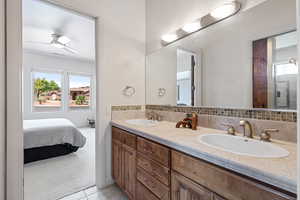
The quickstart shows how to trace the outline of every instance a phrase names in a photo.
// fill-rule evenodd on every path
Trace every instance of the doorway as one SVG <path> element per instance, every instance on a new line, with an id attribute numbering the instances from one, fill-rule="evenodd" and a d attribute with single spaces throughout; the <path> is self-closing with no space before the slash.
<path id="1" fill-rule="evenodd" d="M 95 128 L 89 126 L 89 122 L 96 121 L 96 86 L 95 25 L 95 19 L 41 0 L 22 0 L 23 59 L 22 66 L 22 91 L 23 125 L 24 173 L 24 200 L 54 200 L 95 185 L 95 153 L 96 133 Z"/>
<path id="2" fill-rule="evenodd" d="M 195 100 L 196 93 L 195 95 L 196 86 L 195 73 L 197 73 L 196 68 L 196 54 L 193 52 L 181 49 L 177 49 L 177 105 L 186 106 L 195 106 L 195 105 L 196 98 Z"/>

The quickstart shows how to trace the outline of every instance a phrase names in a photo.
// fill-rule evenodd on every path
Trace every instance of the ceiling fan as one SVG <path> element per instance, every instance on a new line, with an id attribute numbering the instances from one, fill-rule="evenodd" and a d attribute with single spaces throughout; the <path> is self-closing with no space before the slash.
<path id="1" fill-rule="evenodd" d="M 66 51 L 77 55 L 78 51 L 72 48 L 67 45 L 71 40 L 66 36 L 58 34 L 51 34 L 52 40 L 49 42 L 29 42 L 32 43 L 43 44 L 52 46 L 57 48 L 62 49 Z"/>

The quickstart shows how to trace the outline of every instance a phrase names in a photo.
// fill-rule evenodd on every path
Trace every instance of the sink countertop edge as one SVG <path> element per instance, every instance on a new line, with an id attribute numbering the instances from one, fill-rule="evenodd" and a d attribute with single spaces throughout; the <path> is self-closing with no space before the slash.
<path id="1" fill-rule="evenodd" d="M 280 176 L 264 171 L 253 168 L 227 159 L 198 150 L 189 147 L 169 140 L 167 140 L 158 136 L 152 135 L 136 129 L 121 124 L 115 121 L 111 121 L 111 125 L 128 131 L 139 136 L 149 139 L 164 145 L 192 156 L 206 161 L 212 163 L 216 165 L 235 172 L 249 177 L 265 183 L 269 184 L 287 191 L 293 193 L 297 194 L 297 182 L 286 177 Z"/>

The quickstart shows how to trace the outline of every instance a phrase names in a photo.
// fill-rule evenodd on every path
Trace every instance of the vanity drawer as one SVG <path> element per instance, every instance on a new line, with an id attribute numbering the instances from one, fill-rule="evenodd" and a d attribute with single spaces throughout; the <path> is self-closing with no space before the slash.
<path id="1" fill-rule="evenodd" d="M 123 132 L 123 143 L 128 146 L 134 149 L 136 149 L 136 139 L 137 137 L 135 135 L 127 133 L 126 131 L 124 134 Z"/>
<path id="2" fill-rule="evenodd" d="M 119 142 L 123 143 L 123 140 L 122 133 L 126 131 L 124 131 L 118 128 L 114 127 L 112 127 L 112 139 L 115 140 L 119 141 Z"/>
<path id="3" fill-rule="evenodd" d="M 159 200 L 153 193 L 142 184 L 138 181 L 137 182 L 137 186 L 136 199 L 139 200 Z"/>
<path id="4" fill-rule="evenodd" d="M 169 168 L 167 168 L 161 165 L 154 161 L 152 161 L 143 156 L 141 153 L 138 153 L 137 158 L 137 166 L 141 168 L 147 172 L 153 177 L 160 181 L 162 183 L 166 185 L 169 185 L 170 183 L 170 172 Z"/>
<path id="5" fill-rule="evenodd" d="M 137 180 L 139 181 L 154 194 L 160 199 L 163 200 L 169 200 L 170 198 L 170 194 L 169 187 L 168 187 L 161 183 L 146 172 L 142 169 L 138 167 L 137 170 Z"/>
<path id="6" fill-rule="evenodd" d="M 220 195 L 227 199 L 234 200 L 259 200 L 257 199 L 266 200 L 286 200 L 297 199 L 288 194 L 284 193 L 273 188 L 247 178 L 214 165 L 201 160 L 176 151 L 172 150 L 172 169 L 189 178 L 203 186 Z"/>
<path id="7" fill-rule="evenodd" d="M 165 166 L 168 167 L 170 166 L 170 149 L 166 147 L 163 146 L 140 137 L 138 137 L 137 142 L 137 150 L 145 156 L 160 163 Z"/>
<path id="8" fill-rule="evenodd" d="M 135 135 L 131 134 L 124 130 L 114 127 L 112 127 L 112 139 L 115 140 L 120 141 L 121 143 L 126 145 L 134 149 L 136 149 L 136 139 L 137 137 Z"/>

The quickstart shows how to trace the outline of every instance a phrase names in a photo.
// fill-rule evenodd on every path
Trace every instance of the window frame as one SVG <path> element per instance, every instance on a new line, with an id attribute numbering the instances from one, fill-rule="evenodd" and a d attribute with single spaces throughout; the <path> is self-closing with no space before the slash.
<path id="1" fill-rule="evenodd" d="M 65 110 L 64 107 L 65 89 L 64 77 L 64 73 L 63 70 L 58 70 L 42 68 L 31 68 L 30 73 L 30 77 L 31 85 L 30 89 L 31 101 L 30 103 L 31 107 L 31 112 L 34 113 L 45 113 L 62 112 Z M 39 110 L 36 110 L 34 104 L 35 100 L 34 91 L 34 74 L 35 72 L 40 73 L 58 74 L 60 75 L 61 91 L 61 105 L 56 107 L 52 107 L 53 109 L 52 108 L 51 110 L 51 106 L 39 107 Z"/>
<path id="2" fill-rule="evenodd" d="M 67 84 L 66 82 L 67 90 L 67 97 L 65 98 L 67 101 L 66 103 L 65 101 L 66 109 L 67 111 L 72 112 L 91 112 L 94 104 L 93 97 L 94 99 L 94 93 L 93 95 L 94 89 L 94 83 L 93 78 L 94 78 L 93 74 L 89 73 L 81 72 L 74 72 L 68 71 L 67 73 L 66 71 L 66 76 Z M 70 89 L 70 76 L 73 76 L 71 75 L 76 76 L 80 76 L 89 77 L 90 79 L 90 97 L 89 106 L 87 107 L 82 108 L 78 107 L 75 109 L 69 105 Z"/>

